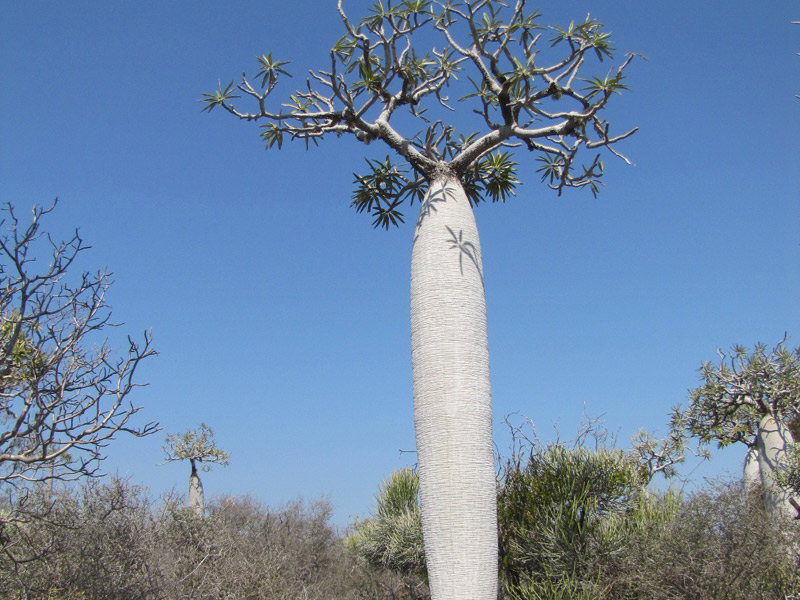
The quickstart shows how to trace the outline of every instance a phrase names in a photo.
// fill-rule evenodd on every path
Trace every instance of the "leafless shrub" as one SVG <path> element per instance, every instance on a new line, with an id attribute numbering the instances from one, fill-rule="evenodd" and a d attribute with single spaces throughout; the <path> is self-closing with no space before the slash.
<path id="1" fill-rule="evenodd" d="M 605 576 L 612 582 L 613 598 L 647 598 L 657 600 L 692 598 L 699 599 L 782 599 L 800 591 L 797 563 L 798 532 L 769 517 L 758 489 L 745 490 L 742 482 L 719 481 L 712 482 L 683 501 L 674 517 L 659 522 L 657 526 L 644 528 L 634 535 L 626 549 L 607 565 Z"/>
<path id="2" fill-rule="evenodd" d="M 331 577 L 343 552 L 338 535 L 329 523 L 331 508 L 327 500 L 310 504 L 295 500 L 280 511 L 271 511 L 250 498 L 229 497 L 210 503 L 207 518 L 200 518 L 193 511 L 173 506 L 167 510 L 166 521 L 162 526 L 159 562 L 164 570 L 170 598 L 225 599 L 241 598 L 264 599 L 321 598 L 330 596 L 332 582 Z"/>
<path id="3" fill-rule="evenodd" d="M 330 521 L 330 504 L 326 501 L 308 503 L 296 501 L 279 510 L 269 510 L 250 498 L 226 498 L 211 502 L 206 519 L 179 504 L 178 499 L 170 495 L 153 505 L 143 489 L 119 478 L 105 482 L 93 480 L 76 490 L 58 490 L 52 495 L 44 485 L 31 489 L 26 499 L 27 519 L 6 523 L 0 538 L 0 597 L 97 600 L 249 599 L 253 600 L 286 599 L 360 598 L 354 587 L 363 577 Z"/>
<path id="4" fill-rule="evenodd" d="M 150 561 L 153 526 L 149 501 L 143 489 L 124 480 L 115 478 L 106 483 L 91 479 L 78 491 L 59 490 L 53 494 L 42 486 L 30 490 L 26 497 L 24 511 L 15 510 L 14 514 L 26 516 L 6 523 L 0 543 L 0 596 L 12 598 L 95 598 L 136 600 L 154 597 L 159 585 L 158 571 Z"/>

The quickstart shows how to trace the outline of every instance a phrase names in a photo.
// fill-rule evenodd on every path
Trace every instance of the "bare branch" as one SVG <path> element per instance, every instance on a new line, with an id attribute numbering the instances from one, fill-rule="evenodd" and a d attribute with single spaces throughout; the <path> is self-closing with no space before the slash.
<path id="1" fill-rule="evenodd" d="M 9 231 L 0 240 L 0 481 L 19 482 L 58 479 L 68 480 L 96 474 L 106 445 L 120 432 L 144 437 L 158 430 L 157 424 L 151 422 L 139 427 L 132 426 L 131 418 L 142 409 L 130 403 L 129 394 L 137 386 L 134 376 L 141 361 L 156 354 L 147 331 L 141 343 L 128 338 L 127 355 L 115 358 L 105 340 L 100 337 L 107 326 L 113 326 L 104 296 L 111 283 L 107 272 L 85 273 L 77 277 L 68 272 L 78 255 L 87 249 L 77 233 L 66 242 L 54 242 L 41 228 L 41 218 L 53 210 L 54 204 L 47 209 L 35 209 L 30 224 L 22 228 L 12 206 L 6 208 Z M 47 267 L 38 269 L 32 257 L 40 246 L 49 247 L 51 258 Z"/>

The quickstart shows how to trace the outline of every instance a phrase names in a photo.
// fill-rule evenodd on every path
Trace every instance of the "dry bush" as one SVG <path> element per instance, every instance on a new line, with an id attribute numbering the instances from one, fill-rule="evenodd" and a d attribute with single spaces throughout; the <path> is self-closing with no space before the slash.
<path id="1" fill-rule="evenodd" d="M 154 531 L 149 501 L 143 489 L 120 479 L 112 479 L 106 484 L 91 479 L 80 490 L 72 492 L 62 490 L 51 493 L 44 486 L 38 486 L 18 496 L 10 513 L 15 517 L 4 524 L 0 547 L 0 594 L 9 598 L 64 598 L 137 600 L 155 597 L 159 586 L 158 569 L 150 562 Z"/>
<path id="2" fill-rule="evenodd" d="M 333 576 L 342 563 L 344 551 L 339 537 L 329 523 L 331 509 L 326 500 L 308 504 L 296 500 L 280 511 L 271 511 L 250 498 L 222 498 L 209 505 L 207 518 L 201 518 L 185 508 L 167 507 L 159 536 L 160 541 L 158 561 L 164 573 L 169 598 L 218 599 L 312 599 L 328 597 L 341 583 L 342 578 Z"/>
<path id="3" fill-rule="evenodd" d="M 741 482 L 718 482 L 711 483 L 684 500 L 676 512 L 674 507 L 656 506 L 651 507 L 651 514 L 661 511 L 668 518 L 652 519 L 651 524 L 634 532 L 625 550 L 604 566 L 606 580 L 612 591 L 608 597 L 674 600 L 688 598 L 700 600 L 737 599 L 745 600 L 766 599 L 783 599 L 799 592 L 796 548 L 800 540 L 796 524 L 769 519 L 759 489 L 745 490 Z"/>
<path id="4" fill-rule="evenodd" d="M 283 599 L 364 598 L 358 586 L 371 585 L 329 521 L 331 509 L 327 501 L 308 503 L 296 501 L 279 510 L 269 510 L 250 498 L 226 498 L 210 503 L 207 518 L 198 517 L 192 510 L 179 506 L 175 497 L 165 497 L 157 506 L 150 502 L 144 490 L 118 478 L 107 482 L 89 481 L 81 489 L 58 491 L 52 496 L 41 486 L 18 498 L 18 504 L 25 507 L 25 518 L 4 522 L 0 534 L 0 598 L 46 598 L 50 600 L 84 600 Z M 13 514 L 8 505 L 1 515 Z"/>
<path id="5" fill-rule="evenodd" d="M 183 500 L 169 495 L 154 504 L 144 489 L 119 478 L 100 482 L 91 480 L 78 489 L 51 492 L 41 485 L 20 491 L 0 507 L 0 597 L 13 599 L 84 600 L 273 600 L 426 600 L 429 592 L 419 574 L 391 572 L 350 551 L 341 536 L 330 523 L 330 506 L 326 501 L 310 502 L 295 501 L 276 511 L 248 497 L 213 500 L 204 519 L 179 503 Z M 740 482 L 710 484 L 690 496 L 642 494 L 626 502 L 623 510 L 603 511 L 592 529 L 592 542 L 580 569 L 553 570 L 548 578 L 533 577 L 530 570 L 520 585 L 508 588 L 509 598 L 656 599 L 783 599 L 799 592 L 797 554 L 800 541 L 796 525 L 768 519 L 758 488 L 746 493 Z M 518 538 L 520 556 L 533 556 L 524 536 Z"/>

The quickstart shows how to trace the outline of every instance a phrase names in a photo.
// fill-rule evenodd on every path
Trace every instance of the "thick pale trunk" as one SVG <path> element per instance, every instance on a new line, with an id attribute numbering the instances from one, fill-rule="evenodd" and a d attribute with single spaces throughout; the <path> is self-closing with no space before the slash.
<path id="1" fill-rule="evenodd" d="M 745 484 L 747 488 L 761 483 L 759 462 L 758 461 L 758 449 L 754 446 L 749 448 L 745 458 L 743 471 Z"/>
<path id="2" fill-rule="evenodd" d="M 195 514 L 200 517 L 204 517 L 204 494 L 202 484 L 194 462 L 192 460 L 192 471 L 190 476 L 189 489 L 189 494 L 188 503 L 190 508 L 194 510 Z"/>
<path id="3" fill-rule="evenodd" d="M 432 600 L 497 600 L 497 550 L 496 485 L 493 454 L 491 400 L 485 302 L 480 247 L 474 216 L 461 184 L 455 179 L 442 178 L 433 181 L 422 205 L 413 243 L 411 277 L 411 329 L 414 408 L 424 541 Z"/>
<path id="4" fill-rule="evenodd" d="M 782 515 L 790 519 L 795 517 L 796 511 L 789 502 L 790 494 L 782 489 L 775 481 L 774 474 L 779 464 L 784 459 L 789 446 L 794 442 L 791 432 L 780 420 L 776 420 L 772 415 L 765 415 L 759 424 L 756 440 L 756 447 L 758 454 L 758 462 L 764 499 L 767 510 L 774 515 Z"/>

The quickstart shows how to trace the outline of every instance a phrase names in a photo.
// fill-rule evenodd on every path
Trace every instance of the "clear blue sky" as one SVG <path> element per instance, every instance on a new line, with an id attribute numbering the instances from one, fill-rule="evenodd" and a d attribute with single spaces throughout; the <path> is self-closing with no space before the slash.
<path id="1" fill-rule="evenodd" d="M 342 32 L 333 0 L 295 2 L 2 2 L 0 8 L 0 200 L 24 209 L 61 198 L 49 228 L 61 237 L 77 226 L 92 248 L 82 267 L 108 267 L 116 276 L 109 300 L 124 327 L 113 336 L 151 328 L 160 355 L 141 371 L 149 386 L 135 393 L 144 419 L 160 420 L 165 432 L 144 440 L 122 439 L 110 447 L 106 467 L 160 492 L 175 486 L 184 492 L 189 466 L 159 465 L 164 434 L 207 423 L 231 455 L 231 466 L 204 476 L 208 495 L 250 493 L 271 506 L 294 498 L 330 496 L 340 525 L 368 512 L 378 482 L 392 470 L 415 461 L 413 429 L 408 306 L 412 226 L 381 232 L 349 208 L 353 172 L 362 170 L 364 150 L 349 140 L 334 140 L 306 153 L 300 144 L 265 153 L 255 128 L 220 112 L 200 113 L 200 94 L 255 68 L 254 56 L 272 50 L 298 77 L 308 68 L 327 65 L 327 51 Z M 641 427 L 664 434 L 670 406 L 685 401 L 701 360 L 714 358 L 716 346 L 777 342 L 787 331 L 800 344 L 800 82 L 800 11 L 794 2 L 545 2 L 538 4 L 546 24 L 565 25 L 591 11 L 613 31 L 617 49 L 647 55 L 629 68 L 630 93 L 615 99 L 609 116 L 619 131 L 637 125 L 641 131 L 620 147 L 636 166 L 608 158 L 606 185 L 597 200 L 582 191 L 557 197 L 539 183 L 531 155 L 520 155 L 523 184 L 512 202 L 477 209 L 484 254 L 497 447 L 503 452 L 509 443 L 502 417 L 512 413 L 530 416 L 547 438 L 556 422 L 565 437 L 574 432 L 583 411 L 601 416 L 623 445 Z M 738 469 L 742 449 L 719 456 L 691 477 Z M 364 15 L 368 1 L 344 1 L 352 17 Z"/>

